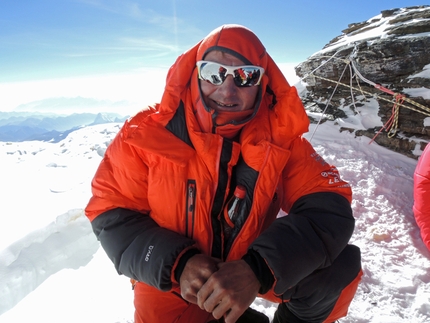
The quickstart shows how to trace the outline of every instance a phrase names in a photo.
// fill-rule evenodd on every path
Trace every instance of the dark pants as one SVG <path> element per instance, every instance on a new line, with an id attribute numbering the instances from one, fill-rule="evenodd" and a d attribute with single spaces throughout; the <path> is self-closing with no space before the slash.
<path id="1" fill-rule="evenodd" d="M 269 320 L 267 316 L 251 308 L 248 308 L 244 313 L 236 322 L 237 323 L 269 323 Z M 208 322 L 209 323 L 224 323 L 224 319 L 222 317 L 221 319 Z"/>
<path id="2" fill-rule="evenodd" d="M 310 323 L 333 322 L 339 318 L 345 316 L 348 308 L 357 288 L 361 275 L 361 257 L 359 248 L 352 245 L 348 245 L 335 260 L 332 265 L 326 268 L 316 271 L 301 281 L 294 287 L 289 290 L 289 294 L 285 295 L 289 301 L 280 304 L 274 316 L 273 323 Z"/>

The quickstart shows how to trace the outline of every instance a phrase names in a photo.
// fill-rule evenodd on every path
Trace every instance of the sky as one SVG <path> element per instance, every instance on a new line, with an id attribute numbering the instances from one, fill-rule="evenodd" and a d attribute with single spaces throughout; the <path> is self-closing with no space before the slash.
<path id="1" fill-rule="evenodd" d="M 131 323 L 133 315 L 132 293 L 128 279 L 118 275 L 96 239 L 83 210 L 91 195 L 90 182 L 107 147 L 122 125 L 112 123 L 82 128 L 69 134 L 63 141 L 56 143 L 35 141 L 19 142 L 0 142 L 0 199 L 2 207 L 0 222 L 0 323 L 18 323 L 31 321 L 49 323 Z M 304 135 L 324 159 L 337 167 L 343 179 L 350 183 L 353 191 L 352 207 L 357 224 L 350 242 L 361 248 L 364 275 L 347 317 L 339 321 L 345 323 L 430 323 L 430 251 L 425 247 L 413 215 L 413 175 L 417 160 L 403 156 L 378 145 L 365 136 L 358 137 L 339 128 L 363 129 L 383 126 L 378 114 L 379 104 L 375 97 L 368 97 L 363 105 L 339 107 L 345 112 L 345 118 L 310 126 L 310 131 Z M 88 88 L 88 94 L 95 93 L 93 82 L 101 79 L 94 74 L 85 77 L 81 75 L 54 80 L 19 82 L 17 88 L 33 85 L 62 85 L 49 90 L 61 91 L 65 84 L 76 89 Z M 276 308 L 275 304 L 257 298 L 252 306 L 272 318 Z M 413 89 L 404 88 L 404 93 L 430 98 L 429 88 Z M 104 78 L 129 84 L 131 74 L 123 73 L 121 77 L 111 76 Z M 430 65 L 412 77 L 430 78 Z M 305 83 L 295 84 L 300 94 L 305 90 Z M 315 119 L 319 119 L 321 114 L 307 112 Z M 0 100 L 5 96 L 4 87 L 0 87 Z M 424 125 L 430 125 L 429 117 Z M 416 154 L 420 153 L 417 143 Z"/>
<path id="2" fill-rule="evenodd" d="M 195 44 L 214 29 L 223 24 L 234 23 L 244 25 L 255 32 L 278 64 L 296 65 L 324 47 L 328 42 L 337 36 L 351 23 L 362 22 L 380 14 L 381 10 L 419 5 L 423 0 L 407 0 L 346 2 L 341 0 L 323 1 L 289 1 L 267 0 L 263 2 L 255 0 L 243 1 L 160 0 L 155 1 L 105 0 L 1 0 L 0 6 L 0 111 L 11 111 L 19 105 L 52 97 L 90 97 L 115 101 L 128 100 L 142 104 L 146 101 L 156 101 L 161 94 L 166 72 L 180 54 Z"/>

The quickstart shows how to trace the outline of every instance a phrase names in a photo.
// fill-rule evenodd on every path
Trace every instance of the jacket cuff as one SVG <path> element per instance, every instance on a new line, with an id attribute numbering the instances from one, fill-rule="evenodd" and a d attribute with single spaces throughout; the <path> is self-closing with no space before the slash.
<path id="1" fill-rule="evenodd" d="M 249 249 L 247 253 L 242 258 L 250 267 L 256 276 L 261 286 L 259 290 L 259 294 L 264 294 L 268 292 L 272 287 L 275 281 L 275 279 L 269 267 L 263 257 L 261 257 L 259 253 L 251 249 Z"/>
<path id="2" fill-rule="evenodd" d="M 187 262 L 190 258 L 197 254 L 199 254 L 201 253 L 198 249 L 194 248 L 190 248 L 192 249 L 187 250 L 184 254 L 180 256 L 180 258 L 177 263 L 176 267 L 174 271 L 174 277 L 177 283 L 178 282 L 179 283 L 180 282 L 180 278 Z"/>

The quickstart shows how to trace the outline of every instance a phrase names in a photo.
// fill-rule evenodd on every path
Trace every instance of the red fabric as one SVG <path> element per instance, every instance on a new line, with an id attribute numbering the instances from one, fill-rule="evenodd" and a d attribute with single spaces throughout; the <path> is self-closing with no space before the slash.
<path id="1" fill-rule="evenodd" d="M 254 64 L 264 67 L 266 71 L 261 84 L 262 100 L 257 115 L 242 128 L 239 143 L 233 143 L 232 157 L 228 167 L 229 177 L 241 154 L 245 163 L 260 173 L 255 187 L 253 207 L 226 260 L 240 259 L 246 252 L 251 243 L 274 221 L 278 210 L 270 210 L 274 193 L 277 192 L 284 211 L 288 212 L 294 202 L 303 195 L 319 192 L 336 192 L 351 201 L 351 190 L 348 184 L 341 180 L 336 168 L 324 162 L 302 135 L 308 131 L 309 120 L 295 88 L 289 85 L 282 73 L 261 45 L 255 43 L 256 36 L 245 28 L 234 26 L 217 29 L 206 39 L 179 57 L 168 73 L 166 87 L 160 104 L 140 112 L 126 123 L 110 146 L 92 182 L 93 195 L 85 211 L 90 221 L 105 211 L 115 208 L 125 208 L 148 214 L 162 227 L 185 235 L 186 179 L 195 179 L 199 199 L 196 205 L 192 240 L 196 240 L 196 246 L 202 253 L 211 254 L 212 243 L 210 213 L 216 189 L 216 180 L 219 174 L 219 159 L 223 138 L 219 135 L 202 131 L 195 115 L 196 109 L 202 108 L 195 66 L 207 49 L 213 46 L 224 46 L 240 53 Z M 188 310 L 186 303 L 173 293 L 164 293 L 140 282 L 136 291 L 136 309 L 139 322 L 173 322 L 169 320 L 160 319 L 159 315 L 173 317 Z M 194 148 L 181 141 L 165 128 L 180 104 L 181 100 L 184 104 L 186 121 L 190 138 Z M 268 84 L 276 96 L 277 104 L 272 108 L 272 95 L 265 92 Z M 281 300 L 271 291 L 263 296 L 276 302 Z"/>
<path id="2" fill-rule="evenodd" d="M 430 251 L 430 146 L 428 143 L 417 164 L 414 175 L 414 201 L 413 210 L 416 221 L 420 229 L 421 236 L 423 241 Z"/>
<path id="3" fill-rule="evenodd" d="M 135 323 L 152 323 L 156 322 L 177 323 L 206 323 L 215 318 L 209 313 L 202 310 L 196 305 L 188 303 L 185 301 L 178 295 L 171 293 L 163 293 L 152 287 L 150 287 L 141 283 L 137 283 L 134 290 L 135 296 L 134 301 L 135 309 Z"/>

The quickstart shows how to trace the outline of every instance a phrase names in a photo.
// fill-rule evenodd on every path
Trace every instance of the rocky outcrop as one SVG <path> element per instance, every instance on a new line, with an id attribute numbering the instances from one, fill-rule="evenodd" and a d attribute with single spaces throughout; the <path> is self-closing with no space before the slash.
<path id="1" fill-rule="evenodd" d="M 363 125 L 349 129 L 359 136 L 363 135 L 373 138 L 383 125 L 387 125 L 386 129 L 376 136 L 375 141 L 379 144 L 416 159 L 430 138 L 430 6 L 412 7 L 382 11 L 381 14 L 364 22 L 351 24 L 337 37 L 331 41 L 321 50 L 296 67 L 296 74 L 306 82 L 307 91 L 301 94 L 306 107 L 309 111 L 320 112 L 327 107 L 324 117 L 326 119 L 346 118 L 351 115 L 364 112 L 375 99 L 378 104 L 377 114 L 380 119 L 380 125 L 368 127 Z M 393 107 L 397 97 L 402 104 L 397 112 Z M 394 127 L 389 128 L 387 124 L 391 119 Z"/>

